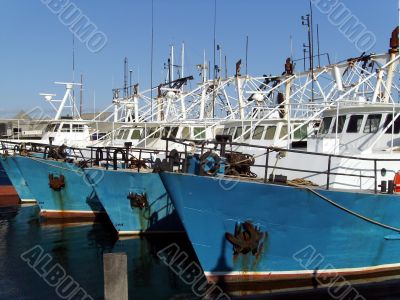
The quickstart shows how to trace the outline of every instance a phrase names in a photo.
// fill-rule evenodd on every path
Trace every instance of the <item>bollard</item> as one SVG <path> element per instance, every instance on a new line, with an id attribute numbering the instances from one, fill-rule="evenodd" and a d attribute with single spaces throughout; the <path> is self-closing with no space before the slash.
<path id="1" fill-rule="evenodd" d="M 126 253 L 108 253 L 103 255 L 104 281 L 104 294 L 105 300 L 128 300 L 128 290 L 127 267 L 127 257 Z"/>

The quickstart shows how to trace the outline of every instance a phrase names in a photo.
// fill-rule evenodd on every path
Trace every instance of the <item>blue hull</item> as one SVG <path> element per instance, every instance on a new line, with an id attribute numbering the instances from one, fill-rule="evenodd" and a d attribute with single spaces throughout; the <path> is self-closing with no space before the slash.
<path id="1" fill-rule="evenodd" d="M 18 164 L 19 168 L 40 208 L 42 216 L 50 218 L 89 217 L 93 217 L 98 213 L 105 212 L 97 198 L 92 186 L 88 183 L 82 170 L 73 164 L 57 161 L 34 158 L 16 156 L 11 158 Z M 58 186 L 61 182 L 60 177 L 63 177 L 62 186 Z"/>
<path id="2" fill-rule="evenodd" d="M 173 201 L 205 274 L 211 279 L 222 279 L 226 282 L 256 281 L 281 283 L 284 281 L 293 283 L 293 280 L 305 280 L 301 285 L 314 285 L 316 277 L 337 274 L 345 274 L 347 279 L 355 279 L 369 277 L 374 278 L 387 275 L 400 275 L 400 234 L 395 230 L 391 230 L 372 223 L 334 205 L 303 188 L 232 180 L 173 173 L 160 173 L 162 180 Z M 321 195 L 350 210 L 368 218 L 400 229 L 400 197 L 396 195 L 371 194 L 318 190 Z M 253 227 L 246 231 L 246 227 Z"/>
<path id="3" fill-rule="evenodd" d="M 183 231 L 183 227 L 158 174 L 148 173 L 136 173 L 138 172 L 119 170 L 120 171 L 97 169 L 85 169 L 86 176 L 92 184 L 100 201 L 107 213 L 115 228 L 120 235 L 137 234 L 148 232 L 166 232 Z M 129 195 L 146 195 L 148 207 L 138 207 L 129 199 Z"/>
<path id="4" fill-rule="evenodd" d="M 36 202 L 25 180 L 20 171 L 19 167 L 13 158 L 9 156 L 0 158 L 0 165 L 7 175 L 22 202 Z"/>
<path id="5" fill-rule="evenodd" d="M 10 184 L 12 184 L 8 176 L 1 163 L 0 164 L 0 186 L 12 185 Z M 0 158 L 0 159 L 4 159 L 2 158 Z"/>

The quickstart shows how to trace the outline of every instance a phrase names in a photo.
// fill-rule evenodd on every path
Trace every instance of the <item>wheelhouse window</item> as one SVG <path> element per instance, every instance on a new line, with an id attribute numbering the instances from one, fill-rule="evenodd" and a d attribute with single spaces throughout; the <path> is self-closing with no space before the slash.
<path id="1" fill-rule="evenodd" d="M 184 127 L 182 130 L 182 131 L 181 135 L 182 139 L 190 139 L 190 128 L 188 127 Z"/>
<path id="2" fill-rule="evenodd" d="M 242 127 L 237 127 L 236 133 L 235 133 L 234 137 L 235 139 L 240 137 L 242 134 Z"/>
<path id="3" fill-rule="evenodd" d="M 323 118 L 319 132 L 321 134 L 327 134 L 329 130 L 332 120 L 332 117 L 327 117 Z"/>
<path id="4" fill-rule="evenodd" d="M 72 124 L 72 132 L 83 132 L 84 130 L 84 126 L 81 124 Z"/>
<path id="5" fill-rule="evenodd" d="M 279 138 L 283 138 L 283 137 L 287 136 L 288 132 L 288 128 L 287 125 L 283 125 L 281 128 L 281 129 L 280 133 Z"/>
<path id="6" fill-rule="evenodd" d="M 62 129 L 61 127 L 61 132 L 70 132 L 70 127 L 71 129 L 70 124 L 63 124 Z"/>
<path id="7" fill-rule="evenodd" d="M 170 138 L 176 138 L 178 131 L 179 127 L 172 127 L 170 135 Z"/>
<path id="8" fill-rule="evenodd" d="M 147 128 L 147 133 L 146 137 L 151 138 L 159 138 L 160 134 L 160 132 L 159 128 L 155 127 L 149 127 L 151 128 Z"/>
<path id="9" fill-rule="evenodd" d="M 245 132 L 244 135 L 244 139 L 246 140 L 250 139 L 251 133 L 250 126 L 245 126 L 244 131 Z"/>
<path id="10" fill-rule="evenodd" d="M 165 127 L 163 130 L 163 135 L 164 137 L 168 137 L 169 133 L 171 128 L 169 127 Z"/>
<path id="11" fill-rule="evenodd" d="M 307 125 L 305 124 L 298 129 L 294 132 L 294 139 L 301 140 L 306 139 L 308 134 L 307 127 Z M 301 124 L 297 124 L 293 126 L 296 128 Z"/>
<path id="12" fill-rule="evenodd" d="M 124 131 L 126 130 L 120 130 L 117 135 L 117 139 L 122 139 L 122 138 L 124 134 Z"/>
<path id="13" fill-rule="evenodd" d="M 128 138 L 130 131 L 131 130 L 125 130 L 123 137 L 123 140 L 126 140 Z"/>
<path id="14" fill-rule="evenodd" d="M 333 127 L 332 128 L 332 133 L 336 133 L 336 121 L 337 123 L 337 133 L 342 133 L 344 126 L 346 118 L 346 116 L 338 116 L 337 120 L 335 117 L 335 122 Z"/>
<path id="15" fill-rule="evenodd" d="M 235 129 L 237 128 L 233 127 L 229 129 L 229 133 L 227 133 L 233 137 L 234 133 L 235 133 Z"/>
<path id="16" fill-rule="evenodd" d="M 394 127 L 393 132 L 397 134 L 398 133 L 400 132 L 400 117 L 398 117 L 394 122 Z M 385 129 L 392 121 L 393 119 L 393 114 L 388 114 L 385 121 L 384 126 Z M 385 133 L 388 134 L 392 134 L 392 125 L 390 125 L 386 131 Z"/>
<path id="17" fill-rule="evenodd" d="M 372 115 L 368 115 L 365 126 L 363 132 L 366 133 L 375 133 L 378 131 L 382 116 L 381 114 L 370 114 Z"/>
<path id="18" fill-rule="evenodd" d="M 205 129 L 204 127 L 194 127 L 193 129 L 193 133 L 194 139 L 205 139 L 206 134 Z M 225 129 L 227 129 L 226 127 Z"/>
<path id="19" fill-rule="evenodd" d="M 256 127 L 253 134 L 252 139 L 255 140 L 261 140 L 263 136 L 264 128 L 264 126 L 256 126 Z"/>
<path id="20" fill-rule="evenodd" d="M 131 138 L 133 140 L 140 140 L 141 138 L 141 134 L 140 129 L 135 129 L 132 131 Z"/>
<path id="21" fill-rule="evenodd" d="M 349 120 L 347 129 L 347 133 L 358 133 L 360 130 L 362 123 L 363 119 L 363 115 L 352 115 Z"/>
<path id="22" fill-rule="evenodd" d="M 276 126 L 268 126 L 266 132 L 264 139 L 267 140 L 273 140 L 275 136 L 276 130 Z"/>
<path id="23" fill-rule="evenodd" d="M 55 124 L 51 124 L 47 125 L 47 126 L 45 130 L 45 132 L 53 132 L 55 127 Z"/>

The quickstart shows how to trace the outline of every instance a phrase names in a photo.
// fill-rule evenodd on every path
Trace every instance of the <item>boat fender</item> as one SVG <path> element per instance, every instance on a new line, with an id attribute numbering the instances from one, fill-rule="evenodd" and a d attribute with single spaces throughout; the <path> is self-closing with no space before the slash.
<path id="1" fill-rule="evenodd" d="M 394 192 L 398 193 L 399 191 L 400 193 L 400 171 L 397 171 L 395 174 L 394 178 L 393 182 L 394 180 Z"/>

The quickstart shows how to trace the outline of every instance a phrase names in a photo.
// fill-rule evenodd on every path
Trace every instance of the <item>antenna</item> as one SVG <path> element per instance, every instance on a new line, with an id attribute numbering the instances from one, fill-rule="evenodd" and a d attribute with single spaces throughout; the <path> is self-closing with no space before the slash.
<path id="1" fill-rule="evenodd" d="M 227 61 L 227 57 L 225 54 L 225 78 L 229 77 L 228 76 Z"/>
<path id="2" fill-rule="evenodd" d="M 214 17 L 213 44 L 213 64 L 214 68 L 213 77 L 213 92 L 212 111 L 212 116 L 214 119 L 215 115 L 215 87 L 216 71 L 217 73 L 216 66 L 216 31 L 217 11 L 217 0 L 214 0 Z"/>
<path id="3" fill-rule="evenodd" d="M 312 93 L 312 103 L 314 100 L 314 42 L 313 19 L 313 15 L 312 4 L 311 0 L 310 0 L 309 4 L 310 8 L 310 18 L 311 36 L 310 50 L 311 56 L 311 67 Z"/>
<path id="4" fill-rule="evenodd" d="M 314 101 L 314 65 L 313 58 L 314 54 L 313 47 L 313 24 L 312 5 L 311 0 L 310 1 L 309 3 L 310 7 L 310 14 L 306 14 L 306 15 L 301 17 L 302 23 L 303 26 L 307 26 L 308 32 L 308 45 L 303 44 L 304 58 L 304 63 L 305 61 L 305 54 L 308 48 L 309 60 L 309 66 L 311 74 L 311 81 L 312 79 L 311 86 L 312 84 L 311 93 L 312 93 L 311 97 L 311 101 Z"/>
<path id="5" fill-rule="evenodd" d="M 317 24 L 317 43 L 318 59 L 318 68 L 322 67 L 321 66 L 320 61 L 320 46 L 319 31 L 319 24 Z"/>
<path id="6" fill-rule="evenodd" d="M 72 38 L 72 82 L 74 82 L 75 78 L 75 38 L 73 33 Z"/>
<path id="7" fill-rule="evenodd" d="M 294 57 L 293 48 L 293 38 L 291 34 L 289 38 L 290 42 L 290 54 L 292 62 L 293 62 L 294 58 L 292 57 Z"/>
<path id="8" fill-rule="evenodd" d="M 170 75 L 169 82 L 174 81 L 174 76 L 175 78 L 174 73 L 174 46 L 172 43 L 171 48 L 171 54 L 170 59 L 171 57 L 170 64 Z"/>
<path id="9" fill-rule="evenodd" d="M 130 81 L 129 86 L 129 96 L 133 95 L 132 94 L 132 72 L 133 72 L 132 68 L 130 68 L 129 73 L 129 83 Z"/>
<path id="10" fill-rule="evenodd" d="M 183 41 L 182 43 L 181 54 L 181 78 L 184 78 L 184 65 L 185 51 L 184 53 L 185 49 L 185 45 Z"/>
<path id="11" fill-rule="evenodd" d="M 80 85 L 81 83 L 80 90 L 80 107 L 79 111 L 80 117 L 82 116 L 83 104 L 83 74 L 81 74 L 80 79 Z"/>
<path id="12" fill-rule="evenodd" d="M 246 36 L 246 53 L 245 58 L 246 62 L 245 65 L 246 71 L 246 75 L 248 75 L 248 36 Z"/>
<path id="13" fill-rule="evenodd" d="M 152 0 L 151 3 L 151 53 L 150 72 L 150 95 L 151 113 L 151 121 L 153 121 L 153 56 L 154 36 L 154 0 Z"/>
<path id="14" fill-rule="evenodd" d="M 128 85 L 127 80 L 128 64 L 128 60 L 126 56 L 124 59 L 124 97 L 125 99 L 128 95 Z"/>

